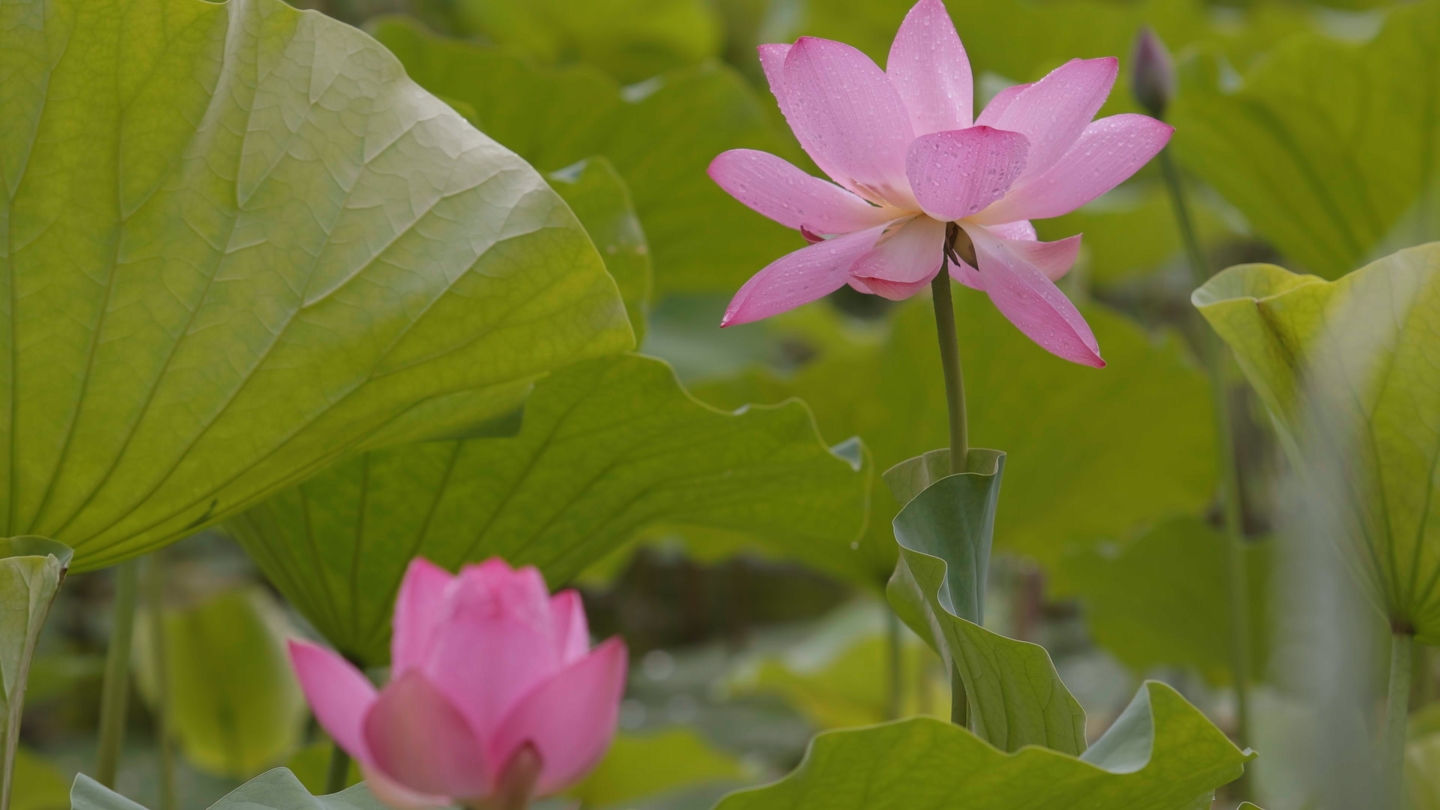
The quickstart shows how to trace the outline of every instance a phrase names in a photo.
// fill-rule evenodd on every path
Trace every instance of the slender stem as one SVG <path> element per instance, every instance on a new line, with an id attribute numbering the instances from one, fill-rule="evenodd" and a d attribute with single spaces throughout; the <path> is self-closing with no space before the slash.
<path id="1" fill-rule="evenodd" d="M 1414 636 L 1408 629 L 1396 629 L 1391 636 L 1391 657 L 1383 741 L 1384 749 L 1384 788 L 1391 797 L 1390 808 L 1402 808 L 1404 798 L 1403 771 L 1410 692 L 1410 685 Z"/>
<path id="2" fill-rule="evenodd" d="M 968 441 L 966 409 L 963 378 L 961 370 L 947 260 L 944 260 L 940 272 L 932 282 L 932 294 L 937 330 L 937 334 L 945 382 L 948 409 L 950 444 L 950 467 L 952 474 L 967 470 Z"/>
<path id="3" fill-rule="evenodd" d="M 1217 456 L 1221 474 L 1221 494 L 1227 550 L 1227 586 L 1229 602 L 1231 671 L 1235 684 L 1237 712 L 1236 742 L 1244 748 L 1250 739 L 1250 628 L 1248 575 L 1245 551 L 1241 491 L 1235 448 L 1233 419 L 1224 372 L 1224 348 L 1214 330 L 1204 327 L 1202 352 L 1210 384 Z M 1170 149 L 1161 150 L 1159 158 L 1195 285 L 1203 285 L 1211 276 L 1198 240 L 1181 176 Z M 1236 787 L 1243 799 L 1246 786 L 1243 775 Z"/>
<path id="4" fill-rule="evenodd" d="M 134 559 L 117 565 L 113 628 L 108 649 L 103 683 L 96 780 L 106 787 L 113 788 L 125 731 L 128 695 L 128 678 L 136 603 L 138 595 L 138 564 Z"/>
<path id="5" fill-rule="evenodd" d="M 951 719 L 953 724 L 963 727 L 968 727 L 968 700 L 961 676 L 952 663 L 950 675 L 951 681 Z"/>
<path id="6" fill-rule="evenodd" d="M 903 676 L 902 650 L 903 638 L 899 619 L 892 610 L 886 610 L 887 663 L 889 680 L 885 720 L 897 720 L 902 714 L 903 692 Z"/>
<path id="7" fill-rule="evenodd" d="M 152 712 L 159 770 L 159 810 L 175 810 L 176 804 L 174 755 L 169 726 L 168 697 L 169 693 L 168 662 L 164 624 L 164 571 L 163 550 L 152 553 L 149 557 L 145 586 L 146 611 L 150 641 L 151 667 L 155 674 L 157 692 Z"/>
<path id="8" fill-rule="evenodd" d="M 338 744 L 334 744 L 332 750 L 327 773 L 326 784 L 324 792 L 326 795 L 336 793 L 347 787 L 351 758 Z"/>

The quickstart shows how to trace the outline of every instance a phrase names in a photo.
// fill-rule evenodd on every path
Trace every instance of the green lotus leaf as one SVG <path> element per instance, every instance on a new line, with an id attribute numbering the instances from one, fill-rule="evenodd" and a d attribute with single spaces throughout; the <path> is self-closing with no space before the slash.
<path id="1" fill-rule="evenodd" d="M 1006 455 L 994 450 L 971 449 L 965 473 L 949 475 L 949 450 L 933 451 L 888 470 L 884 477 L 898 500 L 905 504 L 893 523 L 900 558 L 886 592 L 898 615 L 940 655 L 948 671 L 960 678 L 966 700 L 965 725 L 979 737 L 1007 753 L 1033 744 L 1078 756 L 1085 748 L 1085 711 L 1064 686 L 1045 648 L 992 633 L 983 627 L 983 608 L 996 510 Z"/>
<path id="2" fill-rule="evenodd" d="M 587 807 L 633 806 L 636 801 L 659 796 L 679 790 L 707 785 L 744 784 L 748 771 L 742 762 L 732 755 L 715 748 L 695 732 L 684 728 L 672 728 L 658 733 L 617 735 L 603 760 L 583 781 L 566 791 L 565 795 Z"/>
<path id="3" fill-rule="evenodd" d="M 540 382 L 526 406 L 523 426 L 516 437 L 420 443 L 377 451 L 342 464 L 239 515 L 228 526 L 274 584 L 338 649 L 370 665 L 386 662 L 393 599 L 407 562 L 417 554 L 452 569 L 498 555 L 516 564 L 534 564 L 558 587 L 647 527 L 708 527 L 757 535 L 794 550 L 795 556 L 832 567 L 860 557 L 850 547 L 864 527 L 868 476 L 855 459 L 844 459 L 822 444 L 807 407 L 797 402 L 727 414 L 692 400 L 663 362 L 631 354 L 578 363 Z"/>
<path id="4" fill-rule="evenodd" d="M 71 549 L 61 544 L 44 538 L 22 536 L 0 539 L 0 806 L 9 806 L 19 744 L 19 733 L 28 676 L 37 643 L 54 599 L 65 576 L 72 557 Z"/>
<path id="5" fill-rule="evenodd" d="M 136 622 L 134 659 L 137 689 L 150 707 L 164 699 L 168 725 L 186 759 L 200 770 L 220 776 L 246 779 L 283 760 L 300 744 L 308 713 L 284 647 L 287 630 L 281 609 L 266 590 L 243 588 L 223 592 L 197 605 L 164 610 L 161 619 L 166 666 L 163 680 L 154 666 L 152 623 L 146 616 Z"/>
<path id="6" fill-rule="evenodd" d="M 8 806 L 9 810 L 65 810 L 69 809 L 68 780 L 54 765 L 23 747 L 16 751 L 13 774 L 13 787 Z"/>
<path id="7" fill-rule="evenodd" d="M 1005 448 L 1011 461 L 1006 470 L 1005 505 L 996 518 L 996 548 L 1032 556 L 1051 567 L 1071 546 L 1118 535 L 1175 513 L 1197 513 L 1211 502 L 1215 488 L 1213 436 L 1205 378 L 1175 339 L 1149 337 L 1132 322 L 1098 305 L 1083 308 L 1109 366 L 1099 371 L 1068 363 L 1044 352 L 1016 330 L 981 293 L 956 286 L 955 295 L 960 351 L 965 378 L 972 445 Z M 823 434 L 829 437 L 861 436 L 881 470 L 948 442 L 945 395 L 930 303 L 921 299 L 899 307 L 880 337 L 822 340 L 818 359 L 787 379 L 763 373 L 696 387 L 697 397 L 727 408 L 749 401 L 770 402 L 797 395 L 812 406 Z M 871 588 L 886 581 L 894 569 L 896 551 L 890 524 L 900 506 L 887 490 L 876 487 L 871 525 L 862 544 Z"/>
<path id="8" fill-rule="evenodd" d="M 1431 520 L 1440 500 L 1433 498 L 1440 447 L 1440 426 L 1427 416 L 1440 411 L 1440 345 L 1433 339 L 1440 326 L 1440 243 L 1398 252 L 1333 282 L 1292 273 L 1272 265 L 1243 265 L 1224 271 L 1194 293 L 1193 301 L 1209 323 L 1233 350 L 1242 370 L 1272 415 L 1293 466 L 1310 490 L 1328 493 L 1316 507 L 1334 511 L 1324 520 L 1341 538 L 1360 580 L 1389 621 L 1413 629 L 1424 643 L 1440 642 L 1440 520 Z"/>
<path id="9" fill-rule="evenodd" d="M 1071 551 L 1057 566 L 1047 584 L 1051 598 L 1078 598 L 1094 641 L 1136 673 L 1145 673 L 1162 666 L 1192 666 L 1211 684 L 1224 685 L 1230 682 L 1230 635 L 1226 537 L 1198 518 L 1177 516 L 1121 540 Z M 1246 543 L 1252 645 L 1251 661 L 1268 661 L 1267 637 L 1272 623 L 1267 622 L 1271 544 L 1263 539 Z"/>
<path id="10" fill-rule="evenodd" d="M 0 184 L 0 277 L 8 289 L 0 430 L 0 494 L 7 533 L 52 536 L 75 549 L 75 570 L 97 569 L 185 536 L 312 474 L 348 452 L 421 434 L 440 412 L 451 421 L 479 420 L 514 408 L 533 379 L 566 362 L 625 350 L 633 341 L 614 283 L 573 215 L 537 173 L 406 78 L 399 62 L 367 35 L 313 12 L 299 12 L 275 0 L 142 0 L 125 8 L 121 27 L 113 7 L 66 0 L 23 0 L 8 7 L 0 38 Z"/>
<path id="11" fill-rule="evenodd" d="M 745 148 L 791 154 L 770 124 L 755 90 L 733 69 L 715 62 L 665 74 L 623 89 L 614 79 L 588 66 L 540 67 L 505 51 L 432 35 L 406 19 L 384 19 L 373 25 L 374 34 L 402 60 L 409 75 L 427 90 L 472 108 L 483 131 L 543 170 L 554 171 L 598 154 L 610 160 L 627 185 L 653 255 L 656 296 L 678 291 L 734 291 L 749 277 L 782 254 L 805 245 L 799 235 L 745 208 L 720 189 L 704 172 L 715 156 L 728 149 Z"/>
<path id="12" fill-rule="evenodd" d="M 211 806 L 208 810 L 386 810 L 385 806 L 373 797 L 364 785 L 357 785 L 329 796 L 313 796 L 290 771 L 284 768 L 276 768 L 258 776 L 232 791 Z M 103 786 L 84 774 L 79 774 L 71 789 L 71 810 L 147 810 L 142 806 Z"/>
<path id="13" fill-rule="evenodd" d="M 1432 0 L 1394 9 L 1379 34 L 1363 45 L 1351 45 L 1317 34 L 1295 37 L 1247 75 L 1238 91 L 1203 82 L 1187 83 L 1174 108 L 1175 147 L 1182 162 L 1239 208 L 1257 231 L 1303 268 L 1328 278 L 1337 278 L 1361 263 L 1400 248 L 1440 238 L 1440 164 L 1433 159 L 1440 136 L 1440 119 L 1433 114 L 1433 99 L 1440 95 L 1440 74 L 1432 61 L 1440 46 L 1440 4 Z"/>
<path id="14" fill-rule="evenodd" d="M 1068 810 L 1192 810 L 1209 806 L 1214 789 L 1239 777 L 1250 755 L 1238 749 L 1198 711 L 1170 687 L 1148 681 L 1109 730 L 1080 758 L 1037 746 L 1006 754 L 959 726 L 927 718 L 917 718 L 862 729 L 827 732 L 816 737 L 798 769 L 777 784 L 732 794 L 718 805 L 717 810 L 935 810 L 963 807 L 967 810 L 1014 810 L 1018 808 L 1064 808 Z"/>

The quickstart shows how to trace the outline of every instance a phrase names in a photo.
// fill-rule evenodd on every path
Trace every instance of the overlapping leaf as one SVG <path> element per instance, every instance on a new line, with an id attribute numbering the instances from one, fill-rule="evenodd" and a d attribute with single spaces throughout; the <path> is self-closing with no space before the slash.
<path id="1" fill-rule="evenodd" d="M 923 717 L 857 730 L 829 732 L 816 737 L 799 769 L 775 785 L 732 794 L 716 810 L 937 810 L 962 807 L 968 810 L 1014 810 L 1018 808 L 1064 808 L 1068 810 L 1193 810 L 1208 806 L 1213 790 L 1239 776 L 1249 755 L 1240 751 L 1197 710 L 1166 685 L 1149 682 L 1110 729 L 1082 758 L 1035 746 L 1006 754 L 957 726 Z"/>
<path id="2" fill-rule="evenodd" d="M 536 564 L 556 588 L 645 528 L 659 525 L 711 527 L 765 537 L 823 568 L 859 564 L 859 555 L 850 548 L 864 526 L 868 471 L 832 452 L 821 442 L 808 409 L 798 402 L 734 413 L 719 412 L 690 398 L 664 363 L 632 354 L 578 363 L 540 383 L 526 407 L 523 426 L 515 438 L 422 443 L 374 452 L 343 464 L 242 514 L 229 525 L 267 575 L 337 648 L 370 664 L 387 661 L 391 604 L 406 563 L 418 554 L 450 568 L 499 554 L 515 564 Z"/>
<path id="3" fill-rule="evenodd" d="M 1239 364 L 1273 416 L 1298 475 L 1315 499 L 1306 508 L 1326 510 L 1323 523 L 1352 551 L 1353 567 L 1390 622 L 1413 628 L 1423 642 L 1440 641 L 1440 520 L 1431 520 L 1440 503 L 1435 497 L 1440 453 L 1440 343 L 1440 243 L 1398 252 L 1333 282 L 1294 274 L 1273 265 L 1240 265 L 1218 275 L 1193 295 L 1194 304 L 1235 353 Z"/>
<path id="4" fill-rule="evenodd" d="M 57 542 L 37 537 L 0 538 L 0 806 L 8 806 L 19 743 L 19 733 L 28 674 L 37 643 L 54 599 L 64 578 L 72 556 L 70 549 Z"/>
<path id="5" fill-rule="evenodd" d="M 370 37 L 320 15 L 295 11 L 277 0 L 140 0 L 123 8 L 68 0 L 23 0 L 6 6 L 0 38 L 0 277 L 5 343 L 0 364 L 0 495 L 5 534 L 51 535 L 73 547 L 78 571 L 107 565 L 186 535 L 378 439 L 414 438 L 439 412 L 460 423 L 512 409 L 532 379 L 565 362 L 627 349 L 632 339 L 613 284 L 581 228 L 539 175 L 406 78 L 399 63 Z"/>
<path id="6" fill-rule="evenodd" d="M 641 84 L 623 88 L 612 78 L 587 66 L 539 67 L 506 52 L 430 35 L 408 21 L 393 18 L 375 25 L 375 35 L 403 61 L 410 76 L 429 90 L 472 107 L 484 131 L 543 170 L 556 170 L 597 154 L 608 158 L 628 185 L 653 255 L 657 295 L 679 290 L 733 290 L 773 259 L 804 244 L 799 236 L 736 203 L 704 174 L 712 158 L 730 148 L 751 148 L 781 153 L 785 146 L 768 123 L 755 91 L 731 68 L 713 63 L 662 75 Z"/>
<path id="7" fill-rule="evenodd" d="M 373 797 L 364 785 L 358 785 L 328 796 L 312 796 L 289 770 L 277 767 L 240 786 L 210 806 L 209 810 L 385 810 L 385 806 Z M 71 810 L 146 810 L 142 806 L 107 788 L 82 773 L 77 777 L 71 791 Z"/>
<path id="8" fill-rule="evenodd" d="M 983 611 L 993 531 L 1006 455 L 992 450 L 971 450 L 965 473 L 949 475 L 949 450 L 942 450 L 909 460 L 886 472 L 885 480 L 903 506 L 893 523 L 900 558 L 886 592 L 898 615 L 939 653 L 948 670 L 961 680 L 966 703 L 965 724 L 978 737 L 1008 753 L 1033 744 L 1077 756 L 1086 749 L 1084 711 L 1062 682 L 1045 648 L 992 633 L 983 627 Z"/>
<path id="9" fill-rule="evenodd" d="M 1430 0 L 1392 11 L 1378 36 L 1358 47 L 1316 35 L 1295 38 L 1245 77 L 1244 85 L 1234 93 L 1200 82 L 1187 84 L 1174 111 L 1175 146 L 1184 163 L 1240 209 L 1258 231 L 1304 269 L 1335 279 L 1359 264 L 1397 249 L 1440 238 L 1440 117 L 1435 114 L 1435 99 L 1440 96 L 1440 3 Z"/>

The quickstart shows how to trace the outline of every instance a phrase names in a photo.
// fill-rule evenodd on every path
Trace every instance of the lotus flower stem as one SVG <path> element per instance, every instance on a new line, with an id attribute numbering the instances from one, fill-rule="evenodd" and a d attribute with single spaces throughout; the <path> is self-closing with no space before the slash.
<path id="1" fill-rule="evenodd" d="M 1391 636 L 1391 657 L 1383 740 L 1384 786 L 1391 793 L 1387 807 L 1399 809 L 1404 806 L 1404 760 L 1410 693 L 1414 639 L 1413 632 L 1407 627 L 1396 626 Z"/>
<path id="2" fill-rule="evenodd" d="M 968 450 L 968 432 L 963 379 L 960 362 L 949 274 L 942 266 L 942 272 L 937 275 L 931 284 L 938 339 L 947 397 L 950 444 L 950 472 L 954 474 L 966 471 Z M 941 264 L 948 264 L 948 260 L 943 260 Z"/>
<path id="3" fill-rule="evenodd" d="M 350 756 L 337 744 L 333 744 L 327 774 L 324 792 L 327 795 L 336 793 L 344 789 L 347 785 L 351 761 Z"/>
<path id="4" fill-rule="evenodd" d="M 1211 391 L 1216 437 L 1216 456 L 1221 472 L 1221 495 L 1227 550 L 1227 587 L 1230 604 L 1230 652 L 1232 676 L 1235 683 L 1237 720 L 1236 741 L 1242 748 L 1248 745 L 1250 734 L 1249 687 L 1250 683 L 1250 631 L 1248 575 L 1245 553 L 1242 502 L 1238 468 L 1235 452 L 1233 417 L 1225 383 L 1223 346 L 1214 331 L 1205 327 L 1202 349 Z M 1159 160 L 1196 287 L 1207 282 L 1211 274 L 1197 238 L 1180 171 L 1168 147 L 1160 151 Z M 1243 776 L 1236 789 L 1243 794 L 1245 785 Z"/>
<path id="5" fill-rule="evenodd" d="M 169 693 L 168 664 L 164 630 L 164 573 L 163 550 L 149 554 L 145 582 L 146 612 L 149 624 L 151 662 L 156 681 L 157 695 L 152 711 L 159 772 L 159 810 L 176 810 L 174 754 L 169 727 L 168 697 Z"/>
<path id="6" fill-rule="evenodd" d="M 139 587 L 137 561 L 131 560 L 117 565 L 113 627 L 108 649 L 103 681 L 99 741 L 95 779 L 103 785 L 113 789 L 125 731 L 128 694 L 128 680 L 135 613 Z"/>

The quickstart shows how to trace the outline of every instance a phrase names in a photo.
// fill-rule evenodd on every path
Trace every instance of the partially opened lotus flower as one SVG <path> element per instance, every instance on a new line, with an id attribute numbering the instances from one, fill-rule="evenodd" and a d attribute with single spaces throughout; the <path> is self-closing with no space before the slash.
<path id="1" fill-rule="evenodd" d="M 1030 220 L 1064 215 L 1107 191 L 1137 171 L 1167 143 L 1173 128 L 1144 115 L 1126 114 L 1093 121 L 1117 77 L 1115 58 L 1072 60 L 1035 83 L 1007 88 L 972 121 L 973 81 L 966 53 L 941 0 L 921 0 L 908 14 L 894 40 L 884 72 L 860 51 L 842 43 L 805 36 L 793 45 L 760 45 L 760 60 L 781 109 L 803 148 L 834 183 L 810 176 L 778 157 L 752 150 L 733 150 L 718 156 L 708 171 L 716 182 L 747 206 L 804 234 L 813 244 L 774 261 L 739 289 L 721 325 L 750 322 L 800 306 L 848 285 L 860 291 L 898 300 L 914 294 L 936 277 L 947 254 L 953 278 L 985 293 L 1008 319 L 1045 349 L 1074 362 L 1103 367 L 1096 340 L 1084 319 L 1053 283 L 1074 265 L 1080 236 L 1050 243 L 1038 242 Z"/>
<path id="2" fill-rule="evenodd" d="M 541 575 L 532 567 L 513 570 L 499 558 L 465 568 L 456 576 L 422 559 L 412 561 L 398 594 L 394 618 L 391 682 L 378 692 L 360 671 L 332 651 L 309 643 L 292 642 L 289 650 L 303 689 L 321 726 L 359 763 L 373 793 L 388 805 L 404 808 L 458 805 L 501 810 L 524 807 L 531 798 L 554 794 L 575 783 L 596 765 L 614 736 L 627 667 L 626 646 L 615 637 L 590 650 L 586 616 L 577 592 L 569 590 L 550 596 Z"/>

